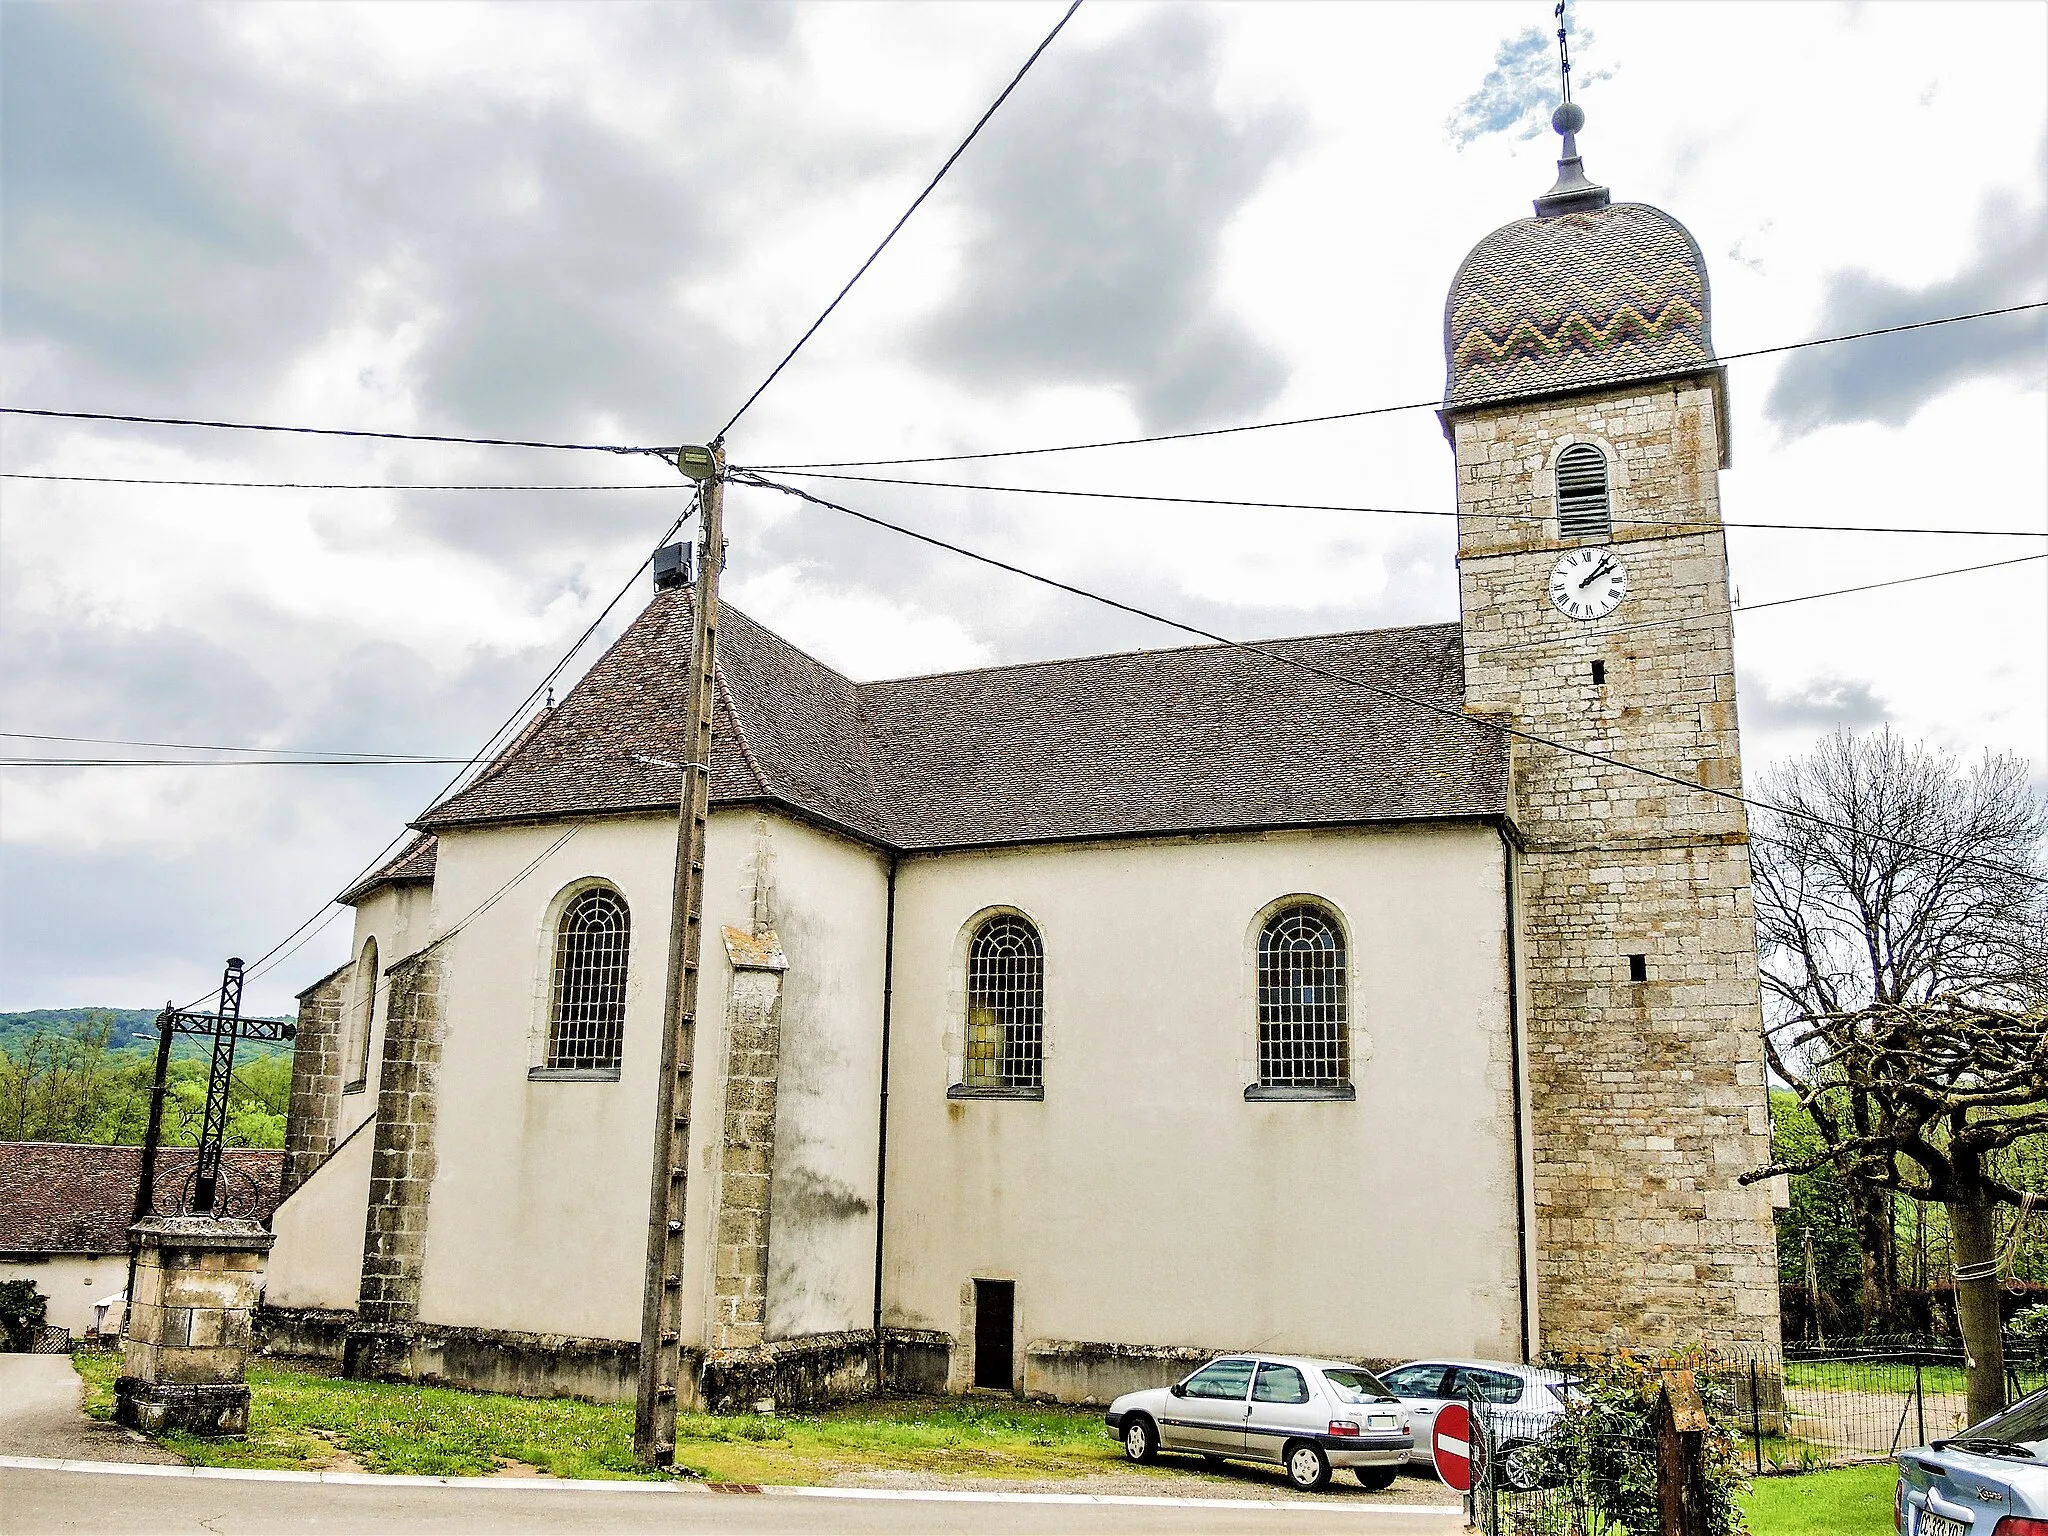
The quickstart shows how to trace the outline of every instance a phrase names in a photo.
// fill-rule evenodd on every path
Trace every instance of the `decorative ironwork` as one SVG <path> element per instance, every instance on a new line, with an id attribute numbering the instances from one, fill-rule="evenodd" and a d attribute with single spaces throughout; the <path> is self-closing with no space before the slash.
<path id="1" fill-rule="evenodd" d="M 558 924 L 553 977 L 550 1031 L 545 1065 L 551 1069 L 616 1070 L 621 1058 L 630 929 L 629 909 L 617 892 L 600 886 L 579 894 L 567 905 Z"/>
<path id="2" fill-rule="evenodd" d="M 968 973 L 968 1013 L 963 1081 L 967 1087 L 1042 1088 L 1044 1012 L 1042 943 L 1036 929 L 1022 917 L 1006 914 L 991 918 L 975 934 L 970 946 Z"/>
<path id="3" fill-rule="evenodd" d="M 1262 1086 L 1333 1087 L 1348 1083 L 1348 1045 L 1345 950 L 1341 934 L 1328 914 L 1313 905 L 1297 904 L 1275 914 L 1260 932 L 1258 961 L 1259 1077 Z"/>

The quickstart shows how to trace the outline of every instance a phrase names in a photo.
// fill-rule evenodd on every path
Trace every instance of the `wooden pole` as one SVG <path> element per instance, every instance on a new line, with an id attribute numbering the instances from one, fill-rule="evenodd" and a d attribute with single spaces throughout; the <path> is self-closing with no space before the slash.
<path id="1" fill-rule="evenodd" d="M 155 1061 L 149 1109 L 142 1149 L 136 1197 L 131 1224 L 141 1221 L 154 1213 L 154 1187 L 173 1034 L 174 1007 L 169 1001 L 158 1018 L 159 1038 Z M 136 1246 L 131 1238 L 126 1282 L 124 1288 L 122 1331 L 125 1336 L 132 1305 L 132 1295 L 137 1259 Z"/>
<path id="2" fill-rule="evenodd" d="M 1708 1536 L 1706 1493 L 1704 1471 L 1705 1437 L 1711 1422 L 1691 1370 L 1664 1370 L 1655 1416 L 1661 1536 Z"/>
<path id="3" fill-rule="evenodd" d="M 637 1462 L 663 1468 L 673 1463 L 678 1396 L 682 1386 L 681 1308 L 690 1111 L 701 935 L 720 569 L 723 562 L 722 485 L 725 463 L 722 445 L 712 445 L 710 475 L 702 481 L 699 558 L 694 591 L 692 639 L 682 736 L 688 753 L 679 816 L 660 1071 L 658 1076 L 634 1447 Z"/>

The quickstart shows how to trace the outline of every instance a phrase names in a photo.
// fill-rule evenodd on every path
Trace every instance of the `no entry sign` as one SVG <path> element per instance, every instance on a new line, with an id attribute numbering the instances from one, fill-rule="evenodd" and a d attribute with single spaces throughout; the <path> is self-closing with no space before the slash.
<path id="1" fill-rule="evenodd" d="M 1471 1486 L 1471 1426 L 1469 1410 L 1461 1403 L 1451 1402 L 1441 1408 L 1435 1418 L 1432 1434 L 1432 1447 L 1434 1463 L 1440 1478 L 1447 1486 L 1461 1493 L 1469 1491 Z"/>

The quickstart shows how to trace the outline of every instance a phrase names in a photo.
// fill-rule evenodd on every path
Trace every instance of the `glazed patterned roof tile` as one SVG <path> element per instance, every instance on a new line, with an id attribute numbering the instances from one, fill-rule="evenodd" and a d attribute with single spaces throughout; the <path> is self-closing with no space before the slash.
<path id="1" fill-rule="evenodd" d="M 1463 716 L 1462 647 L 1456 624 L 1271 641 L 1269 649 L 1300 662 L 1405 692 L 1455 714 L 1417 707 L 1241 649 L 1193 646 L 854 685 L 727 605 L 721 612 L 718 708 L 711 765 L 713 803 L 775 802 L 884 846 L 906 851 L 1154 833 L 1501 815 L 1506 805 L 1506 751 L 1501 734 Z M 679 726 L 690 628 L 686 593 L 662 592 L 539 729 L 487 777 L 431 810 L 419 823 L 427 829 L 574 815 L 674 810 L 683 787 L 680 773 L 637 761 L 636 754 L 682 761 Z"/>
<path id="2" fill-rule="evenodd" d="M 1447 410 L 1694 372 L 1713 364 L 1708 281 L 1700 249 L 1688 231 L 1668 214 L 1642 203 L 1620 203 L 1596 210 L 1520 220 L 1490 234 L 1471 251 L 1455 276 L 1446 305 Z"/>

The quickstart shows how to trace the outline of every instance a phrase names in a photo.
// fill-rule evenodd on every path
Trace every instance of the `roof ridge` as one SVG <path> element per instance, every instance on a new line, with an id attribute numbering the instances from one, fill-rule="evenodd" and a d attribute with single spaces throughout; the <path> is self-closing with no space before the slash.
<path id="1" fill-rule="evenodd" d="M 1457 619 L 1424 623 L 1315 632 L 1305 634 L 1270 636 L 1238 641 L 1207 641 L 1178 645 L 1089 653 L 1078 656 L 918 673 L 853 684 L 859 690 L 899 683 L 1017 671 L 1131 657 L 1240 650 L 1261 646 L 1342 639 L 1370 635 L 1391 635 L 1433 629 L 1463 630 Z"/>

